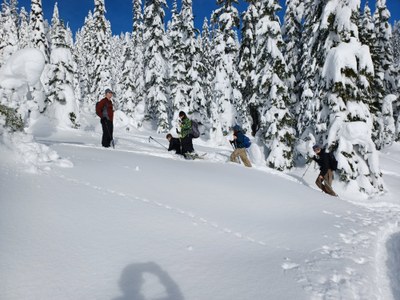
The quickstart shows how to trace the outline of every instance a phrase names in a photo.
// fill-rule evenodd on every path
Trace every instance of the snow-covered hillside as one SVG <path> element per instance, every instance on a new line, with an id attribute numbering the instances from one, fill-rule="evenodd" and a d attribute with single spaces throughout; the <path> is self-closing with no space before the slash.
<path id="1" fill-rule="evenodd" d="M 257 164 L 252 169 L 226 162 L 231 151 L 228 142 L 226 147 L 212 147 L 199 139 L 195 141 L 196 151 L 208 153 L 203 160 L 188 161 L 168 152 L 157 143 L 149 142 L 150 135 L 166 146 L 165 136 L 146 131 L 116 132 L 116 149 L 105 149 L 100 146 L 101 128 L 94 131 L 52 129 L 42 120 L 31 129 L 31 136 L 2 134 L 0 143 L 0 300 L 35 299 L 86 299 L 169 299 L 173 300 L 316 299 L 400 299 L 400 237 L 399 230 L 400 204 L 398 199 L 400 170 L 400 145 L 396 144 L 381 153 L 381 166 L 388 192 L 379 199 L 357 199 L 356 195 L 347 192 L 335 181 L 334 187 L 342 197 L 335 198 L 322 194 L 313 184 L 318 171 L 312 165 L 302 179 L 305 169 L 300 169 L 284 174 Z"/>

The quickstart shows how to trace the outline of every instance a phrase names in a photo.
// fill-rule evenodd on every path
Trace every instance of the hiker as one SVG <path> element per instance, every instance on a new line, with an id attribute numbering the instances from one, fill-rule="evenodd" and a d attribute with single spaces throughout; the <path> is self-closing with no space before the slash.
<path id="1" fill-rule="evenodd" d="M 333 176 L 333 172 L 329 160 L 329 154 L 319 145 L 317 144 L 313 146 L 313 150 L 316 155 L 311 158 L 317 162 L 320 168 L 320 172 L 315 182 L 318 187 L 324 192 L 328 194 L 334 196 L 338 195 L 333 191 L 332 186 Z"/>
<path id="2" fill-rule="evenodd" d="M 181 154 L 181 144 L 179 139 L 178 138 L 174 138 L 171 134 L 167 134 L 166 137 L 166 138 L 169 142 L 169 146 L 168 151 L 176 150 L 176 154 Z"/>
<path id="3" fill-rule="evenodd" d="M 246 147 L 244 143 L 245 136 L 240 126 L 236 125 L 232 128 L 233 130 L 233 138 L 230 142 L 234 147 L 235 148 L 230 157 L 230 161 L 234 162 L 238 162 L 238 158 L 239 156 L 243 163 L 246 167 L 252 167 L 251 163 L 247 156 L 246 149 Z"/>
<path id="4" fill-rule="evenodd" d="M 108 148 L 113 141 L 113 117 L 114 115 L 113 104 L 111 100 L 114 93 L 109 89 L 105 89 L 105 97 L 101 100 L 100 100 L 96 106 L 96 113 L 101 119 L 102 129 L 103 133 L 102 138 L 102 146 Z"/>
<path id="5" fill-rule="evenodd" d="M 181 151 L 181 155 L 188 156 L 185 154 L 194 152 L 193 144 L 192 141 L 193 137 L 191 133 L 192 127 L 192 122 L 187 116 L 185 112 L 181 111 L 179 112 L 180 130 L 181 131 L 177 131 L 180 135 Z"/>

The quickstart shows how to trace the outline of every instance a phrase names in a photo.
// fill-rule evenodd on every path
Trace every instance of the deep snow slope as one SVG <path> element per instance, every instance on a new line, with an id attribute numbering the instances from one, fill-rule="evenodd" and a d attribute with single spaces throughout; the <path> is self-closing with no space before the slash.
<path id="1" fill-rule="evenodd" d="M 98 146 L 99 134 L 76 131 L 60 131 L 37 135 L 34 140 L 47 147 L 27 147 L 38 144 L 28 142 L 0 143 L 0 299 L 185 299 L 189 300 L 302 299 L 399 299 L 399 245 L 398 224 L 399 210 L 396 205 L 362 206 L 324 195 L 296 178 L 261 167 L 250 169 L 226 162 L 230 148 L 213 148 L 197 145 L 199 151 L 208 153 L 204 160 L 186 161 L 168 152 L 156 143 L 149 143 L 147 133 L 120 134 L 116 149 L 104 149 Z M 160 143 L 165 144 L 163 137 L 154 135 Z M 31 158 L 20 163 L 22 157 Z"/>

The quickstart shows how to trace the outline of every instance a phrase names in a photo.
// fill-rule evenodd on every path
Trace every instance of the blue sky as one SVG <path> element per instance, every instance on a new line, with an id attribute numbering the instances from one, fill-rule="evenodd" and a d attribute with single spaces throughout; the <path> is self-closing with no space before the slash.
<path id="1" fill-rule="evenodd" d="M 54 6 L 57 1 L 61 19 L 70 26 L 73 32 L 82 27 L 85 18 L 90 10 L 93 10 L 94 4 L 94 0 L 42 0 L 42 3 L 45 17 L 50 23 Z M 111 23 L 113 34 L 117 34 L 124 32 L 131 31 L 132 27 L 132 0 L 105 0 L 106 10 L 107 10 L 106 17 Z M 195 16 L 195 27 L 200 29 L 203 23 L 204 17 L 210 18 L 211 12 L 218 7 L 215 0 L 193 0 L 193 9 Z M 400 0 L 387 0 L 387 4 L 392 16 L 392 24 L 394 20 L 400 20 Z M 19 7 L 24 6 L 29 13 L 30 10 L 30 0 L 19 0 Z M 245 9 L 247 5 L 244 0 L 239 0 L 238 10 L 241 11 Z M 372 11 L 374 9 L 375 0 L 369 0 Z M 170 8 L 172 5 L 173 0 L 166 0 Z M 286 1 L 280 0 L 281 6 Z M 362 0 L 362 7 L 363 7 L 365 0 Z"/>

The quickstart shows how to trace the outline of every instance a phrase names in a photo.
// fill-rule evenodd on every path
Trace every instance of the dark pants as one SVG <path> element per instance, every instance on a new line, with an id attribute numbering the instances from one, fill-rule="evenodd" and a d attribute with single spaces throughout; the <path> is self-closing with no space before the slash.
<path id="1" fill-rule="evenodd" d="M 109 120 L 105 118 L 102 118 L 101 121 L 103 133 L 102 138 L 102 146 L 105 147 L 110 147 L 111 142 L 113 139 L 113 123 Z"/>
<path id="2" fill-rule="evenodd" d="M 332 170 L 328 169 L 328 171 L 325 176 L 324 175 L 322 179 L 320 176 L 320 174 L 317 178 L 315 183 L 322 191 L 328 194 L 333 196 L 337 196 L 337 195 L 332 188 L 333 174 Z"/>
<path id="3" fill-rule="evenodd" d="M 192 140 L 192 135 L 190 134 L 185 137 L 181 139 L 181 148 L 182 150 L 181 152 L 184 156 L 186 153 L 190 153 L 194 151 Z"/>

